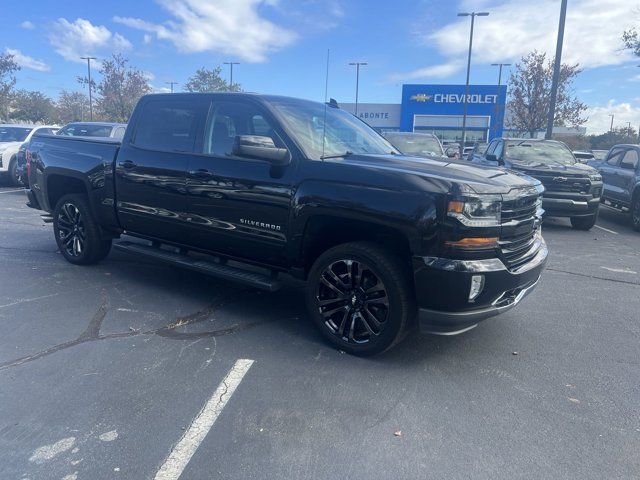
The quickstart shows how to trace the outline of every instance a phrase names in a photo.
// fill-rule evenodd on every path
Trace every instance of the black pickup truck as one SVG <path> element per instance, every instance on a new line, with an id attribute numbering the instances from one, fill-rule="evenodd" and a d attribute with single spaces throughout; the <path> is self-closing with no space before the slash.
<path id="1" fill-rule="evenodd" d="M 481 320 L 512 308 L 536 286 L 546 261 L 547 249 L 539 231 L 541 183 L 498 169 L 484 169 L 466 163 L 401 156 L 388 142 L 360 120 L 337 107 L 335 101 L 325 104 L 283 97 L 232 93 L 150 95 L 140 99 L 122 140 L 36 136 L 28 147 L 29 205 L 51 214 L 56 241 L 64 257 L 73 264 L 93 264 L 108 255 L 114 239 L 124 235 L 140 238 L 114 243 L 114 248 L 268 290 L 279 289 L 284 274 L 306 281 L 306 300 L 314 323 L 331 343 L 347 352 L 363 355 L 379 353 L 400 341 L 416 322 L 426 332 L 450 334 L 469 330 Z"/>
<path id="2" fill-rule="evenodd" d="M 483 156 L 474 155 L 470 160 L 474 163 L 494 166 L 499 165 L 514 171 L 523 173 L 541 181 L 545 188 L 543 207 L 546 215 L 554 217 L 569 217 L 572 227 L 579 230 L 589 230 L 596 224 L 603 185 L 601 175 L 593 168 L 578 162 L 569 148 L 563 143 L 555 140 L 531 139 L 497 138 L 492 140 Z"/>

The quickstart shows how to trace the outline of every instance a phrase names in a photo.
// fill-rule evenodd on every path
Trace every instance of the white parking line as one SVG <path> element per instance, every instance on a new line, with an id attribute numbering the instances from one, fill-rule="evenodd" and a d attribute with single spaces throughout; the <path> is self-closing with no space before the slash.
<path id="1" fill-rule="evenodd" d="M 155 480 L 177 480 L 180 476 L 199 446 L 210 430 L 237 387 L 255 360 L 245 359 L 238 359 L 189 427 L 184 433 L 156 474 Z"/>
<path id="2" fill-rule="evenodd" d="M 20 188 L 22 189 L 5 190 L 0 191 L 0 194 L 7 193 L 20 192 L 24 192 L 24 188 Z"/>
<path id="3" fill-rule="evenodd" d="M 602 227 L 598 225 L 595 225 L 595 227 L 607 232 L 618 235 L 618 232 L 616 232 L 612 230 Z"/>

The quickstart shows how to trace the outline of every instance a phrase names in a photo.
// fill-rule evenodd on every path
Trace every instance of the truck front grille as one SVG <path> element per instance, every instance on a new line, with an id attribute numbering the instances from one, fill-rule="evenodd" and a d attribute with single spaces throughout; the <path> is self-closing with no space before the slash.
<path id="1" fill-rule="evenodd" d="M 531 194 L 517 198 L 505 200 L 502 205 L 501 233 L 499 243 L 504 263 L 511 270 L 516 269 L 530 261 L 537 253 L 541 245 L 542 241 L 538 231 L 539 221 L 537 214 L 539 194 Z"/>
<path id="2" fill-rule="evenodd" d="M 566 176 L 559 174 L 557 175 L 549 176 L 545 175 L 545 176 L 538 175 L 536 176 L 543 184 L 547 192 L 564 192 L 581 193 L 585 194 L 589 192 L 591 187 L 590 179 L 582 176 L 578 177 Z"/>

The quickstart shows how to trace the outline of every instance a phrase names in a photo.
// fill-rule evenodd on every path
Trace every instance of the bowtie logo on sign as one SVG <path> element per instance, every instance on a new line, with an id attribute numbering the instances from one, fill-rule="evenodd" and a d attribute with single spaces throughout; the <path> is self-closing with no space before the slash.
<path id="1" fill-rule="evenodd" d="M 444 93 L 438 93 L 433 95 L 429 95 L 424 93 L 420 93 L 411 96 L 409 100 L 421 103 L 425 103 L 432 99 L 434 103 L 464 103 L 464 94 Z M 493 104 L 497 103 L 497 95 L 493 94 L 469 94 L 467 97 L 467 103 L 472 104 Z"/>
<path id="2" fill-rule="evenodd" d="M 411 95 L 410 100 L 418 102 L 424 103 L 430 100 L 433 96 L 421 93 L 422 94 Z"/>

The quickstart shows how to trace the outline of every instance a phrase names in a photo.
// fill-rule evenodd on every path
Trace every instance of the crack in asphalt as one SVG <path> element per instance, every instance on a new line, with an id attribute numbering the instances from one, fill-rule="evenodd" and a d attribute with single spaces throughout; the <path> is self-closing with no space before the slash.
<path id="1" fill-rule="evenodd" d="M 546 270 L 551 271 L 577 276 L 581 277 L 618 283 L 637 286 L 640 286 L 640 283 L 624 280 L 608 278 L 599 276 L 580 273 L 551 267 L 547 267 Z"/>
<path id="2" fill-rule="evenodd" d="M 202 309 L 186 316 L 180 317 L 170 324 L 154 329 L 142 331 L 119 332 L 101 335 L 100 331 L 103 321 L 109 310 L 109 303 L 105 290 L 101 303 L 86 328 L 77 338 L 45 349 L 36 353 L 0 363 L 0 371 L 14 367 L 37 360 L 55 353 L 88 342 L 133 337 L 144 335 L 156 335 L 166 338 L 178 340 L 184 340 L 223 336 L 246 330 L 269 321 L 265 320 L 251 322 L 244 324 L 235 324 L 227 328 L 210 331 L 189 333 L 176 331 L 177 328 L 196 324 L 207 320 L 220 308 L 236 300 L 249 290 L 243 289 L 222 296 L 213 303 Z"/>

